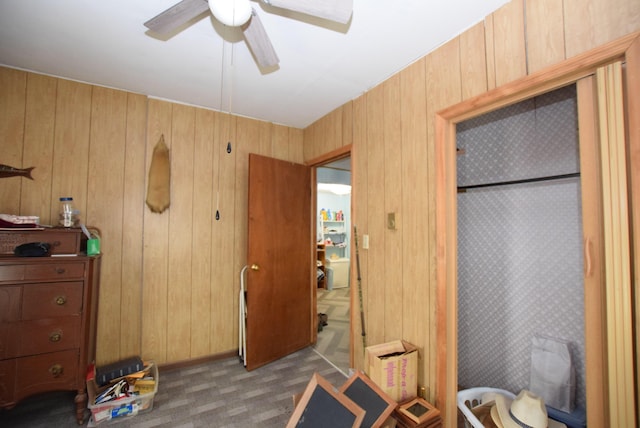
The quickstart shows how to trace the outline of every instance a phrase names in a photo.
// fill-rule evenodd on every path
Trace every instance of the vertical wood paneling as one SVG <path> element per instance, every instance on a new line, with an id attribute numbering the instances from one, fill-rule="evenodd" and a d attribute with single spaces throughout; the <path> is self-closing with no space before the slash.
<path id="1" fill-rule="evenodd" d="M 26 167 L 37 166 L 32 172 L 34 181 L 23 181 L 21 200 L 21 215 L 39 215 L 42 224 L 52 224 L 58 220 L 50 218 L 53 199 L 51 193 L 52 167 L 57 79 L 50 77 L 29 73 L 27 79 L 24 143 L 24 159 L 23 163 Z"/>
<path id="2" fill-rule="evenodd" d="M 494 53 L 496 61 L 495 66 L 496 86 L 500 86 L 521 77 L 526 76 L 527 72 L 526 63 L 526 54 L 524 28 L 524 8 L 523 4 L 524 0 L 513 0 L 493 13 L 493 29 Z"/>
<path id="3" fill-rule="evenodd" d="M 400 75 L 398 73 L 383 83 L 384 99 L 384 120 L 383 125 L 384 149 L 381 153 L 384 159 L 384 175 L 383 186 L 384 198 L 380 204 L 384 209 L 382 213 L 382 221 L 386 223 L 386 216 L 390 213 L 395 213 L 396 229 L 390 229 L 385 225 L 382 244 L 383 255 L 384 275 L 381 279 L 384 293 L 384 318 L 384 334 L 383 341 L 397 340 L 402 337 L 402 312 L 396 309 L 402 306 L 402 285 L 398 280 L 403 277 L 402 266 L 403 253 L 402 248 L 402 232 L 403 228 L 402 213 L 402 163 L 403 145 L 401 127 L 401 112 Z"/>
<path id="4" fill-rule="evenodd" d="M 87 203 L 87 185 L 89 150 L 89 142 L 92 86 L 65 80 L 59 80 L 58 85 L 54 142 L 53 163 L 52 195 L 55 202 L 60 197 L 69 196 L 74 198 L 74 207 L 80 210 L 80 217 L 85 219 Z M 57 203 L 53 203 L 51 209 L 51 219 L 57 218 L 59 208 Z"/>
<path id="5" fill-rule="evenodd" d="M 192 278 L 190 321 L 190 358 L 205 356 L 209 354 L 211 337 L 210 332 L 212 305 L 211 296 L 212 266 L 211 261 L 213 235 L 212 230 L 215 219 L 215 202 L 214 177 L 218 169 L 214 162 L 216 116 L 215 112 L 199 109 L 195 113 L 195 127 L 193 161 L 193 208 L 191 215 L 193 225 L 191 274 Z"/>
<path id="6" fill-rule="evenodd" d="M 368 301 L 369 257 L 369 250 L 362 249 L 362 236 L 369 233 L 368 216 L 369 207 L 368 200 L 368 183 L 366 178 L 367 164 L 367 153 L 369 149 L 367 139 L 367 96 L 363 95 L 353 101 L 353 145 L 351 154 L 352 176 L 352 226 L 357 229 L 359 247 L 356 264 L 359 260 L 360 269 L 361 285 L 358 284 L 357 269 L 352 269 L 351 285 L 353 284 L 350 295 L 354 310 L 351 311 L 350 317 L 352 349 L 352 355 L 351 367 L 364 369 L 364 350 L 362 336 L 362 332 L 365 331 L 365 341 L 369 327 L 366 320 L 363 327 L 360 316 L 361 300 L 363 313 L 368 314 L 369 308 L 363 304 Z M 356 255 L 353 238 L 351 248 L 351 254 Z"/>
<path id="7" fill-rule="evenodd" d="M 565 22 L 565 33 L 566 57 L 568 58 L 584 52 L 632 32 L 640 30 L 640 3 L 636 0 L 591 0 L 586 2 L 582 0 L 564 0 Z"/>
<path id="8" fill-rule="evenodd" d="M 94 87 L 91 106 L 91 130 L 89 143 L 87 209 L 82 221 L 90 225 L 99 225 L 102 235 L 101 250 L 104 254 L 101 265 L 101 274 L 112 280 L 102 282 L 100 289 L 100 306 L 109 317 L 99 316 L 98 329 L 98 344 L 110 344 L 100 348 L 101 363 L 117 360 L 121 356 L 119 328 L 113 328 L 114 321 L 122 318 L 121 309 L 122 243 L 124 171 L 125 167 L 127 93 L 99 87 Z"/>
<path id="9" fill-rule="evenodd" d="M 459 36 L 460 50 L 460 64 L 462 87 L 462 98 L 467 99 L 487 91 L 488 87 L 487 82 L 487 52 L 485 46 L 485 25 L 482 21 L 471 28 Z"/>
<path id="10" fill-rule="evenodd" d="M 494 27 L 494 20 L 493 15 L 489 15 L 484 19 L 485 27 L 485 45 L 486 53 L 487 75 L 487 90 L 495 89 L 496 85 L 496 61 Z"/>
<path id="11" fill-rule="evenodd" d="M 329 138 L 328 144 L 332 149 L 336 149 L 342 147 L 343 143 L 343 107 L 339 107 L 328 114 L 328 120 L 324 122 L 327 127 L 325 133 Z"/>
<path id="12" fill-rule="evenodd" d="M 342 137 L 340 147 L 343 147 L 352 144 L 353 140 L 353 105 L 351 101 L 344 104 L 341 108 L 342 116 L 341 120 L 342 130 Z"/>
<path id="13" fill-rule="evenodd" d="M 289 157 L 289 151 L 290 147 L 289 140 L 289 132 L 287 127 L 280 125 L 271 125 L 272 147 L 272 157 L 278 159 L 287 160 Z"/>
<path id="14" fill-rule="evenodd" d="M 528 69 L 529 74 L 545 67 L 561 61 L 565 59 L 564 36 L 564 26 L 561 24 L 564 20 L 563 0 L 526 0 L 526 34 Z"/>
<path id="15" fill-rule="evenodd" d="M 127 114 L 125 160 L 124 169 L 123 196 L 122 251 L 122 277 L 120 281 L 122 285 L 121 297 L 120 330 L 120 346 L 121 352 L 120 359 L 132 355 L 141 355 L 143 276 L 143 223 L 145 208 L 145 145 L 147 110 L 147 101 L 145 96 L 129 93 L 127 97 Z M 109 317 L 110 315 L 99 311 L 99 317 Z M 98 342 L 100 348 L 108 346 L 108 343 Z"/>
<path id="16" fill-rule="evenodd" d="M 194 161 L 195 109 L 187 106 L 173 104 L 172 115 L 171 162 L 171 188 L 180 190 L 172 192 L 169 213 L 169 256 L 167 297 L 170 308 L 170 320 L 167 324 L 167 346 L 167 360 L 172 361 L 186 360 L 190 357 L 191 344 L 192 262 L 193 214 Z"/>
<path id="17" fill-rule="evenodd" d="M 304 141 L 309 143 L 304 145 L 304 153 L 305 159 L 312 159 L 323 154 L 341 147 L 345 144 L 343 140 L 344 134 L 343 133 L 343 107 L 339 107 L 312 124 L 304 130 Z M 348 135 L 348 130 L 344 131 Z M 349 117 L 347 112 L 346 117 Z"/>
<path id="18" fill-rule="evenodd" d="M 318 138 L 321 138 L 319 130 L 319 120 L 310 125 L 302 131 L 303 135 L 303 141 L 307 142 L 303 147 L 303 155 L 304 159 L 311 159 L 315 158 L 318 154 L 322 152 L 326 149 L 323 143 L 318 142 Z"/>
<path id="19" fill-rule="evenodd" d="M 247 190 L 245 185 L 245 194 L 241 197 L 236 193 L 238 162 L 245 157 L 245 172 L 248 159 L 248 154 L 240 154 L 244 146 L 239 144 L 236 129 L 237 118 L 226 114 L 217 113 L 217 122 L 216 137 L 214 141 L 214 161 L 217 168 L 214 185 L 216 190 L 214 201 L 220 210 L 220 220 L 213 220 L 212 241 L 211 318 L 210 333 L 210 353 L 219 353 L 238 347 L 238 315 L 239 272 L 246 260 L 246 231 L 244 239 L 239 237 L 238 228 L 246 228 L 247 222 L 246 216 Z M 226 147 L 229 140 L 234 144 L 231 153 L 227 153 Z M 242 250 L 237 250 L 237 246 L 241 246 Z"/>
<path id="20" fill-rule="evenodd" d="M 426 75 L 427 59 L 423 58 L 401 71 L 402 127 L 402 188 L 407 190 L 402 192 L 402 253 L 407 256 L 402 258 L 402 280 L 401 284 L 403 321 L 402 326 L 402 338 L 418 346 L 422 351 L 419 355 L 419 379 L 424 379 L 425 370 L 424 363 L 429 360 L 427 339 L 429 308 L 426 299 L 429 287 L 428 242 L 428 196 L 427 191 L 429 168 L 427 130 L 427 98 Z"/>
<path id="21" fill-rule="evenodd" d="M 293 128 L 288 128 L 289 140 L 289 154 L 288 156 L 291 161 L 302 164 L 304 162 L 303 139 L 303 132 L 301 129 Z"/>
<path id="22" fill-rule="evenodd" d="M 259 121 L 252 121 L 252 127 L 255 127 L 255 131 L 253 132 L 253 136 L 249 143 L 252 148 L 252 153 L 258 153 L 266 156 L 273 157 L 275 152 L 274 141 L 272 137 L 272 124 L 267 122 Z"/>
<path id="23" fill-rule="evenodd" d="M 370 238 L 370 247 L 368 251 L 367 306 L 368 316 L 365 321 L 367 325 L 367 344 L 372 345 L 384 342 L 385 320 L 385 301 L 386 287 L 395 290 L 399 288 L 399 283 L 385 284 L 385 280 L 386 251 L 384 238 L 385 234 L 385 216 L 384 209 L 385 191 L 384 173 L 385 167 L 384 150 L 367 150 L 367 197 L 368 201 L 377 200 L 377 202 L 368 206 L 368 231 Z M 367 102 L 367 143 L 370 148 L 377 148 L 384 147 L 384 85 L 379 85 L 371 90 L 366 94 Z"/>
<path id="24" fill-rule="evenodd" d="M 235 233 L 233 239 L 235 243 L 234 248 L 235 254 L 233 272 L 238 276 L 243 266 L 252 263 L 247 257 L 248 201 L 248 161 L 249 153 L 255 152 L 254 144 L 258 139 L 259 128 L 249 119 L 239 117 L 234 119 L 236 124 L 236 154 L 235 165 L 236 169 L 234 193 L 235 199 L 234 229 Z M 230 313 L 225 307 L 218 329 L 221 338 L 227 336 L 229 331 L 234 331 L 234 341 L 237 342 L 237 315 L 236 304 Z M 235 328 L 230 329 L 230 321 Z M 228 286 L 221 283 L 218 287 Z M 247 293 L 251 288 L 247 287 Z"/>
<path id="25" fill-rule="evenodd" d="M 171 207 L 160 214 L 151 212 L 149 208 L 145 206 L 144 213 L 143 258 L 142 340 L 142 358 L 153 359 L 158 363 L 167 362 L 167 327 L 169 314 L 168 309 L 168 292 L 167 288 L 169 257 L 169 239 L 168 232 L 169 218 Z M 148 174 L 154 148 L 163 134 L 165 142 L 171 150 L 171 144 L 172 104 L 150 98 L 148 106 L 146 148 L 145 177 L 148 183 Z M 177 189 L 171 189 L 173 202 L 173 195 Z M 145 183 L 145 199 L 147 187 Z"/>
<path id="26" fill-rule="evenodd" d="M 34 165 L 23 165 L 24 129 L 25 113 L 26 73 L 11 69 L 3 68 L 0 74 L 0 142 L 2 150 L 2 163 L 17 168 L 29 167 Z M 20 177 L 11 177 L 0 180 L 0 199 L 3 213 L 20 213 L 20 195 L 24 179 Z"/>

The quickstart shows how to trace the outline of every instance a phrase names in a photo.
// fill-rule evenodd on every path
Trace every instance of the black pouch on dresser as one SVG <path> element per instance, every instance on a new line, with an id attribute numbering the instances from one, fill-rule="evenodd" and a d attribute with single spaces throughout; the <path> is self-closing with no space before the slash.
<path id="1" fill-rule="evenodd" d="M 16 256 L 25 257 L 39 257 L 48 256 L 50 251 L 50 244 L 43 242 L 32 242 L 19 245 L 15 248 L 14 253 Z"/>

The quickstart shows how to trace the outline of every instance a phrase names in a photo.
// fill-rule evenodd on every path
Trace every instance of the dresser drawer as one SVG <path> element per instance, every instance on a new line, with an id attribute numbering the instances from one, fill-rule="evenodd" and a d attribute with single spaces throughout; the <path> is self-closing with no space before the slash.
<path id="1" fill-rule="evenodd" d="M 17 356 L 26 356 L 79 348 L 79 336 L 81 319 L 79 315 L 72 316 L 25 321 L 20 323 L 19 336 L 21 338 L 21 345 Z"/>
<path id="2" fill-rule="evenodd" d="M 85 264 L 81 262 L 62 262 L 49 257 L 45 258 L 34 258 L 40 263 L 30 264 L 9 264 L 0 266 L 0 281 L 46 280 L 67 279 L 83 279 L 85 272 Z"/>
<path id="3" fill-rule="evenodd" d="M 80 262 L 78 263 L 65 263 L 59 262 L 57 263 L 47 263 L 39 265 L 29 265 L 25 266 L 24 275 L 25 280 L 69 279 L 78 278 L 83 278 L 85 271 L 85 264 Z"/>
<path id="4" fill-rule="evenodd" d="M 19 318 L 21 303 L 21 286 L 0 286 L 0 322 L 15 321 L 21 319 Z"/>
<path id="5" fill-rule="evenodd" d="M 0 361 L 0 376 L 2 387 L 0 390 L 0 406 L 11 406 L 16 402 L 13 396 L 15 387 L 16 371 L 16 359 L 10 359 L 12 360 Z"/>
<path id="6" fill-rule="evenodd" d="M 19 356 L 20 343 L 21 339 L 19 333 L 20 321 L 15 321 L 11 322 L 5 321 L 0 321 L 0 361 Z M 2 378 L 0 375 L 0 385 L 2 382 Z"/>
<path id="7" fill-rule="evenodd" d="M 53 229 L 27 231 L 0 231 L 0 254 L 14 254 L 14 248 L 24 243 L 37 242 L 45 242 L 50 244 L 50 254 L 78 254 L 80 250 L 81 234 L 81 229 L 73 229 L 55 228 Z"/>
<path id="8" fill-rule="evenodd" d="M 68 350 L 59 352 L 16 359 L 16 371 L 14 399 L 18 401 L 25 397 L 34 394 L 48 391 L 76 389 L 79 384 L 79 355 L 78 350 Z"/>
<path id="9" fill-rule="evenodd" d="M 23 284 L 22 313 L 21 320 L 30 320 L 79 314 L 82 312 L 83 292 L 83 282 L 55 282 L 57 283 L 37 284 Z"/>
<path id="10" fill-rule="evenodd" d="M 24 280 L 26 266 L 21 264 L 14 265 L 4 265 L 0 266 L 0 281 L 19 281 Z"/>

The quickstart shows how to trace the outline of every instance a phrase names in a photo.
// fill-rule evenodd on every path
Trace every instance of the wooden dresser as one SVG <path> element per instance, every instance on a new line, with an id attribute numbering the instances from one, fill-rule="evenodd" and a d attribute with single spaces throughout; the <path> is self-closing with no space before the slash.
<path id="1" fill-rule="evenodd" d="M 75 399 L 78 424 L 84 424 L 84 414 L 87 407 L 86 378 L 87 365 L 95 360 L 97 316 L 97 305 L 100 271 L 100 257 L 73 256 L 67 257 L 19 257 L 4 255 L 0 257 L 0 408 L 10 408 L 26 397 L 47 391 L 72 390 L 77 392 Z"/>

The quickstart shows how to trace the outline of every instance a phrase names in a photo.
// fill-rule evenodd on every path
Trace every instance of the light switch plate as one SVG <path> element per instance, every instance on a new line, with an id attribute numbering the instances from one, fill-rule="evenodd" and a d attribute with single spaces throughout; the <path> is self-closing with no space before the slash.
<path id="1" fill-rule="evenodd" d="M 397 229 L 396 228 L 395 216 L 395 212 L 391 212 L 387 214 L 387 228 L 393 230 Z"/>
<path id="2" fill-rule="evenodd" d="M 369 249 L 369 235 L 365 234 L 362 238 L 363 238 L 363 244 L 362 242 L 363 248 L 364 249 Z"/>

